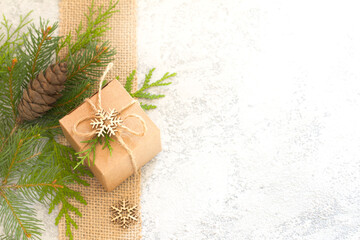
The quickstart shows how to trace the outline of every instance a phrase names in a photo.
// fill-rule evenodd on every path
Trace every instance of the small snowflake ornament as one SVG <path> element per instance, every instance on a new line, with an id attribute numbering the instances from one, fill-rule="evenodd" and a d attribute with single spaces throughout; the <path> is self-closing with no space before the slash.
<path id="1" fill-rule="evenodd" d="M 96 130 L 96 133 L 97 137 L 104 137 L 105 135 L 106 134 L 110 136 L 114 135 L 117 131 L 117 127 L 123 122 L 120 117 L 117 117 L 119 113 L 114 109 L 110 110 L 110 112 L 108 112 L 102 109 L 101 109 L 95 114 L 95 118 L 91 120 L 90 126 L 91 124 L 92 128 Z"/>
<path id="2" fill-rule="evenodd" d="M 137 221 L 136 210 L 137 206 L 136 205 L 132 206 L 128 203 L 130 202 L 126 200 L 122 200 L 116 205 L 111 206 L 112 210 L 112 217 L 111 221 L 115 223 L 118 223 L 123 229 L 128 228 L 130 224 Z"/>

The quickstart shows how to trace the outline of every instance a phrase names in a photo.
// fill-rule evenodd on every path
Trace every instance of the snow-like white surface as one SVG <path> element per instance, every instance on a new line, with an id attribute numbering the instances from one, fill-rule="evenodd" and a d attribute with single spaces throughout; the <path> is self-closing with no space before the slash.
<path id="1" fill-rule="evenodd" d="M 144 239 L 360 239 L 360 165 L 360 38 L 358 6 L 356 1 L 207 1 L 139 1 L 139 20 L 138 37 L 139 69 L 142 73 L 152 66 L 159 66 L 159 73 L 168 70 L 177 71 L 179 75 L 168 89 L 166 99 L 159 101 L 159 110 L 150 114 L 162 129 L 164 149 L 157 159 L 145 167 L 143 183 L 142 210 L 144 225 Z"/>
<path id="2" fill-rule="evenodd" d="M 159 77 L 166 71 L 179 72 L 172 86 L 157 90 L 168 96 L 156 102 L 159 108 L 148 113 L 162 130 L 163 152 L 144 167 L 142 183 L 142 211 L 144 239 L 318 239 L 360 239 L 360 90 L 360 19 L 358 1 L 350 1 L 229 0 L 225 1 L 138 0 L 138 32 L 139 80 L 151 67 L 158 67 L 154 77 Z M 58 16 L 57 5 L 49 10 L 49 1 L 7 1 L 0 2 L 0 10 L 7 15 L 15 16 L 32 8 L 41 10 L 32 14 L 35 19 L 39 16 L 54 18 Z M 57 238 L 57 230 L 44 209 L 40 213 L 44 217 L 48 230 L 43 239 L 52 240 Z"/>

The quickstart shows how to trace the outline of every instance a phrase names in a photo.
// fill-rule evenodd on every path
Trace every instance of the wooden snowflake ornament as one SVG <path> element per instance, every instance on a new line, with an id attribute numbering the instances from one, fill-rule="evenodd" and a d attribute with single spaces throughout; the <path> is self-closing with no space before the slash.
<path id="1" fill-rule="evenodd" d="M 91 121 L 90 126 L 91 124 L 92 128 L 96 130 L 96 133 L 97 137 L 104 137 L 105 135 L 106 134 L 110 136 L 115 135 L 115 132 L 117 132 L 117 127 L 123 122 L 120 117 L 117 117 L 119 114 L 116 109 L 113 109 L 108 112 L 102 109 L 95 114 L 95 118 Z"/>
<path id="2" fill-rule="evenodd" d="M 130 202 L 126 200 L 122 200 L 116 205 L 111 206 L 112 210 L 112 222 L 117 223 L 124 229 L 129 227 L 130 225 L 138 220 L 136 214 L 137 209 L 136 211 L 137 206 L 136 205 L 132 206 L 128 203 Z"/>

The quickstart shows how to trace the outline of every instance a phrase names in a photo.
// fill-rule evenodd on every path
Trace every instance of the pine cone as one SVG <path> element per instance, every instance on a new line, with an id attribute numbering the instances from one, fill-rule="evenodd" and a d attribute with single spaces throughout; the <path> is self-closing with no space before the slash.
<path id="1" fill-rule="evenodd" d="M 29 121 L 41 116 L 47 111 L 52 108 L 52 106 L 62 95 L 59 93 L 65 88 L 64 84 L 66 80 L 67 70 L 67 63 L 61 63 L 59 64 L 54 64 L 48 67 L 45 72 L 40 72 L 36 78 L 29 82 L 27 89 L 24 89 L 22 98 L 18 105 L 18 110 L 20 119 Z"/>

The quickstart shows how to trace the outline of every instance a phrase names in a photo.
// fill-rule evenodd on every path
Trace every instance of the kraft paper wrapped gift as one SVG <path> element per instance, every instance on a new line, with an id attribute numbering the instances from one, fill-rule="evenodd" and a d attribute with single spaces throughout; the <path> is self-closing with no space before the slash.
<path id="1" fill-rule="evenodd" d="M 97 144 L 94 165 L 91 157 L 91 162 L 89 168 L 107 191 L 112 191 L 122 182 L 134 173 L 134 170 L 129 153 L 121 144 L 116 141 L 111 141 L 112 151 L 111 156 L 108 148 L 103 149 L 103 145 Z M 160 131 L 158 128 L 146 114 L 137 102 L 118 114 L 122 120 L 128 115 L 137 115 L 144 120 L 147 130 L 143 136 L 137 136 L 126 131 L 120 131 L 117 133 L 132 152 L 134 160 L 139 168 L 155 157 L 161 150 Z M 74 124 L 82 118 L 89 116 L 93 116 L 95 112 L 91 105 L 87 102 L 85 102 L 60 120 L 60 125 L 66 138 L 74 149 L 78 152 L 83 151 L 88 146 L 83 141 L 91 139 L 74 133 Z M 116 109 L 119 111 L 134 100 L 117 80 L 113 80 L 102 89 L 101 96 L 101 105 L 104 110 Z M 129 116 L 123 123 L 127 128 L 138 132 L 143 131 L 143 126 L 140 120 Z M 90 119 L 80 123 L 77 127 L 77 131 L 82 132 L 90 132 L 94 130 L 90 124 Z M 94 104 L 98 102 L 98 93 L 89 99 Z"/>

